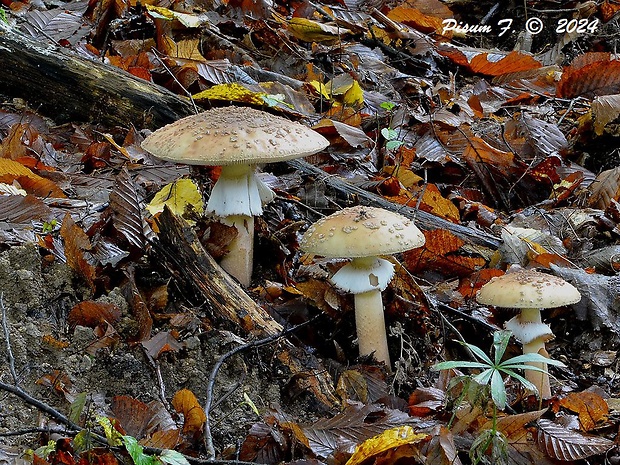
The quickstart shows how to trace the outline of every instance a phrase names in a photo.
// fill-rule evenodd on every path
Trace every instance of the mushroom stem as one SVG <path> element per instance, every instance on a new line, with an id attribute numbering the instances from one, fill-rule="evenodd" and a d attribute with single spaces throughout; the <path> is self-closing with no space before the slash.
<path id="1" fill-rule="evenodd" d="M 389 371 L 390 367 L 390 360 L 387 342 L 383 309 L 383 304 L 380 290 L 373 290 L 354 295 L 357 335 L 360 355 L 368 355 L 373 353 L 376 360 L 384 362 Z"/>
<path id="2" fill-rule="evenodd" d="M 220 266 L 226 271 L 233 276 L 245 287 L 249 287 L 251 281 L 253 265 L 254 233 L 254 219 L 252 216 L 240 215 L 232 215 L 226 217 L 221 220 L 226 225 L 235 227 L 237 231 L 237 237 L 229 244 L 229 252 L 224 256 L 220 262 Z"/>
<path id="3" fill-rule="evenodd" d="M 547 372 L 548 367 L 546 363 L 530 362 L 526 364 L 543 369 L 545 373 L 533 370 L 525 370 L 525 377 L 537 387 L 540 398 L 551 398 L 551 393 L 549 375 Z M 548 354 L 545 348 L 545 342 L 549 337 L 542 336 L 534 339 L 529 342 L 523 344 L 523 354 L 534 353 L 538 353 L 548 358 Z M 541 311 L 536 308 L 523 308 L 519 317 L 521 324 L 529 323 L 538 324 L 542 324 Z"/>

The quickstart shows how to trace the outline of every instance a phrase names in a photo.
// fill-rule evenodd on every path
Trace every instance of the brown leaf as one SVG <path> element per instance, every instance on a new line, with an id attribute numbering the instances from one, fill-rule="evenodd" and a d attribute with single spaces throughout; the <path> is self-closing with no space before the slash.
<path id="1" fill-rule="evenodd" d="M 150 338 L 153 321 L 146 303 L 142 295 L 135 282 L 134 271 L 133 267 L 128 267 L 126 270 L 126 275 L 128 278 L 124 291 L 132 313 L 138 324 L 137 333 L 135 336 L 134 341 L 143 341 Z"/>
<path id="2" fill-rule="evenodd" d="M 191 435 L 201 432 L 206 419 L 205 413 L 194 394 L 189 389 L 183 389 L 176 392 L 172 400 L 172 404 L 176 411 L 183 414 L 184 418 L 183 433 Z"/>
<path id="3" fill-rule="evenodd" d="M 90 257 L 86 255 L 92 248 L 89 238 L 83 230 L 75 224 L 70 214 L 66 213 L 60 230 L 60 234 L 64 241 L 65 256 L 68 264 L 78 275 L 82 277 L 87 284 L 93 289 L 95 288 L 96 269 L 90 262 Z"/>
<path id="4" fill-rule="evenodd" d="M 181 431 L 177 429 L 173 429 L 169 430 L 165 430 L 155 431 L 149 438 L 141 440 L 140 444 L 146 447 L 150 447 L 162 449 L 173 449 L 180 443 L 181 439 Z"/>
<path id="5" fill-rule="evenodd" d="M 241 447 L 239 460 L 248 461 L 267 464 L 270 463 L 281 463 L 287 448 L 288 442 L 279 430 L 272 425 L 262 422 L 253 424 Z"/>
<path id="6" fill-rule="evenodd" d="M 345 370 L 338 379 L 336 390 L 337 394 L 341 397 L 343 404 L 349 399 L 361 402 L 365 404 L 368 402 L 368 389 L 365 378 L 363 376 L 358 370 Z"/>
<path id="7" fill-rule="evenodd" d="M 559 425 L 549 420 L 541 419 L 537 423 L 538 428 L 537 439 L 537 443 L 539 448 L 551 457 L 558 460 L 566 461 L 577 460 L 596 455 L 604 454 L 615 445 L 613 441 L 600 437 L 586 436 L 576 431 L 570 430 Z"/>
<path id="8" fill-rule="evenodd" d="M 49 220 L 52 218 L 52 211 L 44 202 L 29 194 L 25 196 L 19 195 L 0 195 L 0 221 L 4 221 L 19 224 L 31 224 L 32 221 Z"/>
<path id="9" fill-rule="evenodd" d="M 595 393 L 586 391 L 584 392 L 574 392 L 570 393 L 565 397 L 559 400 L 559 404 L 563 407 L 573 412 L 578 414 L 581 427 L 586 432 L 590 431 L 606 420 L 609 412 L 608 406 L 605 400 L 599 395 Z"/>
<path id="10" fill-rule="evenodd" d="M 440 410 L 443 406 L 445 399 L 445 393 L 443 390 L 431 387 L 423 387 L 421 388 L 416 388 L 415 390 L 410 396 L 408 400 L 409 410 L 409 414 L 412 416 L 427 416 Z"/>
<path id="11" fill-rule="evenodd" d="M 425 463 L 436 465 L 461 465 L 461 462 L 457 454 L 457 451 L 452 432 L 446 426 L 442 426 L 434 429 L 432 437 L 429 443 L 424 447 L 423 451 L 426 458 Z"/>
<path id="12" fill-rule="evenodd" d="M 620 93 L 620 61 L 610 59 L 609 55 L 593 54 L 586 54 L 580 55 L 580 60 L 575 60 L 569 67 L 565 69 L 560 80 L 557 85 L 557 96 L 560 98 L 574 98 L 580 96 L 592 97 L 596 96 L 616 94 Z"/>
<path id="13" fill-rule="evenodd" d="M 484 74 L 490 76 L 496 76 L 535 69 L 542 67 L 542 64 L 530 55 L 514 51 L 508 53 L 502 52 L 493 52 L 480 49 L 460 49 L 451 45 L 444 44 L 438 48 L 438 52 L 474 73 Z"/>
<path id="14" fill-rule="evenodd" d="M 120 341 L 120 336 L 112 325 L 107 323 L 99 324 L 94 330 L 94 333 L 97 338 L 95 341 L 91 342 L 85 350 L 86 353 L 92 356 L 95 356 L 98 350 L 115 346 Z"/>
<path id="15" fill-rule="evenodd" d="M 153 416 L 153 413 L 149 405 L 132 397 L 131 396 L 113 396 L 110 408 L 116 419 L 126 434 L 130 435 L 137 439 L 141 439 L 149 432 L 147 428 Z"/>
<path id="16" fill-rule="evenodd" d="M 169 352 L 176 352 L 183 347 L 169 331 L 161 331 L 147 341 L 142 341 L 141 343 L 146 350 L 147 354 L 153 359 L 157 359 L 162 353 Z"/>
<path id="17" fill-rule="evenodd" d="M 591 194 L 588 201 L 590 206 L 604 210 L 609 206 L 612 200 L 620 200 L 620 167 L 616 167 L 611 169 L 603 171 L 598 175 L 593 183 L 589 187 Z"/>
<path id="18" fill-rule="evenodd" d="M 67 320 L 71 331 L 73 331 L 77 325 L 93 328 L 104 322 L 115 324 L 120 320 L 121 314 L 119 309 L 113 304 L 101 302 L 89 301 L 82 301 L 74 306 L 70 311 Z"/>

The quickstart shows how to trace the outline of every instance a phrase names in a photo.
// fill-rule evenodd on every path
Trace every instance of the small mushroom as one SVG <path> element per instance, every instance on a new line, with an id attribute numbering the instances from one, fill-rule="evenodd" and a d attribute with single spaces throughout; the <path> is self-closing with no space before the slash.
<path id="1" fill-rule="evenodd" d="M 310 155 L 326 148 L 330 144 L 323 136 L 299 123 L 252 108 L 232 106 L 212 109 L 199 114 L 187 117 L 161 128 L 150 135 L 142 142 L 142 147 L 157 157 L 169 161 L 193 165 L 222 166 L 221 174 L 211 193 L 206 210 L 221 218 L 223 223 L 236 228 L 238 233 L 220 264 L 225 270 L 238 279 L 242 285 L 249 286 L 252 274 L 254 241 L 254 216 L 261 215 L 263 205 L 274 199 L 274 193 L 255 174 L 256 164 L 283 161 Z"/>
<path id="2" fill-rule="evenodd" d="M 385 326 L 381 293 L 387 286 L 394 274 L 394 266 L 387 260 L 378 257 L 382 255 L 390 255 L 422 246 L 425 242 L 424 236 L 411 220 L 399 214 L 378 208 L 357 206 L 350 208 L 346 208 L 320 220 L 311 226 L 302 237 L 300 246 L 303 251 L 329 258 L 344 258 L 352 260 L 332 276 L 331 281 L 337 288 L 354 294 L 357 336 L 361 355 L 374 354 L 376 360 L 384 362 L 389 369 L 390 363 Z"/>
<path id="3" fill-rule="evenodd" d="M 513 267 L 504 275 L 493 278 L 478 291 L 476 299 L 481 304 L 521 309 L 521 313 L 505 323 L 506 329 L 511 330 L 517 340 L 523 344 L 523 354 L 538 353 L 546 357 L 545 342 L 553 338 L 553 334 L 550 327 L 541 321 L 541 309 L 550 308 L 573 304 L 580 301 L 581 295 L 575 287 L 558 277 L 528 269 L 522 269 Z M 526 370 L 525 377 L 537 387 L 539 395 L 543 398 L 551 397 L 549 377 L 546 363 L 539 363 L 531 362 L 528 364 L 544 369 L 545 373 L 532 370 Z"/>

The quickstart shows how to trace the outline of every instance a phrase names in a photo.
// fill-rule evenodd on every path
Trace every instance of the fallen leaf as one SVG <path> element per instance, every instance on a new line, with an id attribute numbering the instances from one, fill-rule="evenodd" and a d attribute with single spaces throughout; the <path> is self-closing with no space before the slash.
<path id="1" fill-rule="evenodd" d="M 420 455 L 420 449 L 422 442 L 430 436 L 425 433 L 419 433 L 411 426 L 406 425 L 387 430 L 372 438 L 368 439 L 358 446 L 346 465 L 358 465 L 369 459 L 382 453 L 401 446 L 408 445 L 416 445 L 415 451 L 416 455 Z M 417 459 L 421 457 L 414 457 Z"/>
<path id="2" fill-rule="evenodd" d="M 592 392 L 585 391 L 583 392 L 575 392 L 569 393 L 566 397 L 559 399 L 559 405 L 573 412 L 578 414 L 580 423 L 582 428 L 585 432 L 591 431 L 603 422 L 607 420 L 609 409 L 607 404 L 601 396 Z"/>
<path id="3" fill-rule="evenodd" d="M 91 289 L 95 289 L 96 270 L 94 266 L 90 261 L 89 252 L 93 249 L 88 237 L 84 231 L 74 222 L 70 214 L 68 212 L 64 218 L 60 230 L 60 234 L 64 242 L 64 251 L 67 263 L 79 276 L 81 276 Z"/>
<path id="4" fill-rule="evenodd" d="M 73 331 L 77 325 L 94 328 L 104 322 L 115 324 L 120 320 L 121 316 L 120 309 L 113 304 L 109 303 L 90 301 L 82 301 L 74 306 L 69 312 L 67 319 L 70 331 Z"/>
<path id="5" fill-rule="evenodd" d="M 537 423 L 538 428 L 537 439 L 537 443 L 539 448 L 551 457 L 557 460 L 567 461 L 583 459 L 590 456 L 603 454 L 615 446 L 614 442 L 602 437 L 586 436 L 577 431 L 570 430 L 555 423 L 549 420 L 539 419 Z"/>
<path id="6" fill-rule="evenodd" d="M 191 435 L 201 432 L 206 420 L 206 416 L 204 411 L 194 394 L 189 389 L 183 389 L 176 392 L 172 400 L 172 404 L 176 411 L 184 415 L 183 433 Z"/>

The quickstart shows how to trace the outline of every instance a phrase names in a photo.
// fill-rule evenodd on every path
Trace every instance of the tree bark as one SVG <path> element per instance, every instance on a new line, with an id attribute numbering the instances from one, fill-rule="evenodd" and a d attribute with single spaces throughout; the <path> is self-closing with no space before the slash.
<path id="1" fill-rule="evenodd" d="M 194 112 L 190 102 L 156 85 L 117 68 L 72 53 L 58 46 L 38 42 L 0 22 L 0 93 L 12 98 L 17 97 L 26 100 L 30 106 L 60 123 L 82 121 L 104 124 L 110 126 L 118 125 L 157 128 Z"/>

